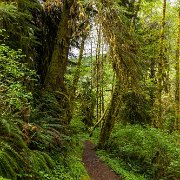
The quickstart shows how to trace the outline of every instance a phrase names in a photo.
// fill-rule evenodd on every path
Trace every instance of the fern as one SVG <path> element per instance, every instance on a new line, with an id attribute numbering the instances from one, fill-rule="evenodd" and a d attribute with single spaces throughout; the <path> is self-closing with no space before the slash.
<path id="1" fill-rule="evenodd" d="M 1 173 L 0 175 L 3 175 L 1 176 L 14 179 L 18 178 L 16 176 L 16 172 L 15 170 L 17 169 L 18 165 L 16 162 L 16 159 L 13 158 L 8 152 L 8 150 L 6 153 L 6 148 L 11 149 L 10 146 L 3 142 L 1 142 L 1 147 L 3 143 L 4 147 L 0 150 L 0 173 Z"/>
<path id="2" fill-rule="evenodd" d="M 43 127 L 46 128 L 52 128 L 57 130 L 61 130 L 65 127 L 63 125 L 56 123 L 47 123 L 49 124 L 44 124 Z M 58 119 L 54 119 L 54 122 L 58 121 L 56 120 Z"/>
<path id="3" fill-rule="evenodd" d="M 16 123 L 17 122 L 11 119 L 6 120 L 4 117 L 0 119 L 0 128 L 1 126 L 0 131 L 1 129 L 0 135 L 2 136 L 1 138 L 5 140 L 11 144 L 14 148 L 21 149 L 27 149 L 27 145 L 26 144 L 23 140 L 22 137 L 22 133 L 20 129 L 15 125 Z M 7 116 L 6 118 L 8 118 Z"/>
<path id="4" fill-rule="evenodd" d="M 0 2 L 0 18 L 1 16 L 0 20 L 4 19 L 13 18 L 15 19 L 17 15 L 17 9 L 15 5 L 13 3 L 9 4 L 8 4 L 4 2 Z"/>
<path id="5" fill-rule="evenodd" d="M 16 179 L 17 175 L 16 177 L 16 172 L 15 170 L 17 166 L 17 164 L 16 164 L 14 159 L 10 156 L 9 155 L 9 154 L 5 152 L 1 152 L 0 154 L 1 164 L 1 169 L 3 165 L 4 173 L 5 177 L 12 178 L 12 179 Z M 16 165 L 16 167 L 13 166 Z"/>
<path id="6" fill-rule="evenodd" d="M 42 169 L 47 172 L 50 172 L 51 171 L 49 166 L 47 165 L 47 161 L 46 161 L 48 155 L 46 155 L 46 159 L 44 157 L 44 153 L 42 153 L 38 151 L 31 151 L 30 154 L 30 160 L 32 163 L 31 165 L 34 172 L 36 172 L 36 173 L 42 170 Z M 50 156 L 48 162 L 49 163 L 51 161 L 51 167 L 52 165 L 52 161 L 54 160 L 51 160 L 50 161 Z"/>
<path id="7" fill-rule="evenodd" d="M 43 155 L 46 162 L 46 163 L 50 169 L 53 169 L 55 166 L 56 165 L 54 161 L 47 153 L 41 152 L 42 156 Z"/>

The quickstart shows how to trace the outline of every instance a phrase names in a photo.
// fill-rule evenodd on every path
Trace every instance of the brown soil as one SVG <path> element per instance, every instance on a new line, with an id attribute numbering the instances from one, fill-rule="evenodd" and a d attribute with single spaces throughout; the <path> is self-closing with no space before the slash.
<path id="1" fill-rule="evenodd" d="M 92 142 L 88 141 L 85 141 L 84 144 L 83 161 L 83 162 L 88 173 L 91 179 L 92 180 L 120 180 L 121 178 L 116 175 L 103 161 L 99 159 L 99 158 L 96 154 L 95 150 L 95 146 Z"/>

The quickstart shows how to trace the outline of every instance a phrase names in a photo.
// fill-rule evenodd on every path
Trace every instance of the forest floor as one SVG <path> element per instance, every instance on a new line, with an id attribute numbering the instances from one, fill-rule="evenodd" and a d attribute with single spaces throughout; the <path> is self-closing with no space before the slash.
<path id="1" fill-rule="evenodd" d="M 91 141 L 85 141 L 84 144 L 84 150 L 82 159 L 86 169 L 91 179 L 92 180 L 120 180 L 121 178 L 116 175 L 115 172 L 114 172 L 96 155 L 95 146 Z"/>

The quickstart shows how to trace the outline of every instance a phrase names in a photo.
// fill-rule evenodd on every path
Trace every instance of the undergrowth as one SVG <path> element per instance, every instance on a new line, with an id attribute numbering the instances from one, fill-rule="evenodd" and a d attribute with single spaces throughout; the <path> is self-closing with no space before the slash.
<path id="1" fill-rule="evenodd" d="M 105 162 L 107 163 L 109 167 L 111 167 L 114 172 L 121 177 L 122 177 L 126 180 L 144 180 L 146 179 L 142 175 L 135 173 L 132 171 L 127 170 L 124 166 L 125 166 L 124 162 L 120 159 L 119 159 L 116 157 L 112 158 L 110 154 L 103 150 L 99 150 L 98 152 L 97 150 L 97 155 Z"/>
<path id="2" fill-rule="evenodd" d="M 137 179 L 141 179 L 143 176 L 146 179 L 158 179 L 169 180 L 167 179 L 178 180 L 180 177 L 180 154 L 179 139 L 178 141 L 179 136 L 177 133 L 173 134 L 168 134 L 164 132 L 157 129 L 146 127 L 148 128 L 144 128 L 139 125 L 129 125 L 125 126 L 121 125 L 117 125 L 112 134 L 110 139 L 108 143 L 106 152 L 100 150 L 98 153 L 102 159 L 108 163 L 115 172 L 124 176 L 126 180 L 132 179 L 132 173 L 134 180 L 137 175 Z"/>
<path id="3" fill-rule="evenodd" d="M 31 123 L 27 123 L 16 117 L 9 116 L 0 118 L 0 160 L 0 174 L 3 178 L 16 179 L 55 179 L 53 180 L 66 179 L 70 180 L 79 179 L 88 179 L 87 173 L 81 160 L 83 148 L 83 142 L 86 138 L 86 135 L 83 131 L 83 125 L 80 124 L 79 119 L 73 120 L 70 126 L 66 127 L 57 123 L 56 119 L 52 116 L 45 112 L 41 115 L 39 115 L 40 111 L 35 109 L 33 116 L 31 116 Z M 79 128 L 77 127 L 79 122 Z M 82 138 L 84 135 L 84 139 Z"/>
<path id="4" fill-rule="evenodd" d="M 66 147 L 66 152 L 62 158 L 62 154 L 56 155 L 55 156 L 56 160 L 57 158 L 57 163 L 55 168 L 51 174 L 45 173 L 42 170 L 40 173 L 41 179 L 57 180 L 62 179 L 74 180 L 75 179 L 84 179 L 89 180 L 89 177 L 82 162 L 83 144 L 84 140 L 87 139 L 87 135 L 84 131 L 84 124 L 80 121 L 79 117 L 74 117 L 71 122 L 69 129 L 70 129 L 70 134 L 65 138 L 69 140 L 69 141 Z"/>
<path id="5" fill-rule="evenodd" d="M 28 84 L 34 84 L 35 82 L 36 72 L 28 68 L 27 64 L 22 63 L 25 56 L 23 55 L 21 50 L 16 51 L 12 49 L 4 44 L 0 44 L 0 70 L 0 95 L 1 99 L 0 106 L 0 174 L 1 178 L 6 178 L 15 180 L 18 179 L 34 179 L 38 178 L 38 174 L 40 169 L 44 169 L 46 172 L 50 172 L 54 168 L 55 164 L 48 151 L 43 151 L 40 149 L 32 147 L 31 145 L 37 143 L 42 142 L 44 138 L 39 141 L 37 139 L 37 135 L 39 134 L 42 136 L 48 137 L 48 133 L 46 133 L 46 130 L 36 123 L 29 123 L 29 115 L 32 108 L 31 103 L 33 100 L 32 94 L 28 89 L 26 85 Z M 2 35 L 2 30 L 0 30 L 0 34 Z"/>
<path id="6" fill-rule="evenodd" d="M 28 89 L 27 84 L 33 84 L 35 87 L 36 77 L 36 73 L 28 68 L 26 64 L 22 61 L 25 56 L 23 55 L 21 50 L 16 51 L 3 44 L 0 44 L 0 63 L 1 61 L 0 70 L 0 96 L 2 101 L 0 103 L 0 179 L 26 180 L 47 179 L 79 179 L 84 175 L 86 176 L 85 170 L 83 164 L 81 163 L 82 143 L 78 137 L 78 133 L 73 135 L 73 129 L 68 127 L 65 115 L 66 115 L 61 102 L 56 95 L 48 92 L 43 93 L 37 92 L 37 96 L 34 90 L 34 96 Z M 2 36 L 2 32 L 0 29 L 0 33 Z"/>

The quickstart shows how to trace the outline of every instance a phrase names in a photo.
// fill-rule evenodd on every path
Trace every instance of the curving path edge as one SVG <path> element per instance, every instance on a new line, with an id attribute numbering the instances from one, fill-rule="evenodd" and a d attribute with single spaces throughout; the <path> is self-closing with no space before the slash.
<path id="1" fill-rule="evenodd" d="M 116 173 L 112 171 L 112 169 L 107 166 L 96 154 L 95 149 L 95 145 L 90 141 L 85 141 L 84 144 L 84 149 L 83 153 L 82 160 L 89 175 L 91 179 L 92 180 L 120 180 L 121 178 L 115 174 Z"/>

